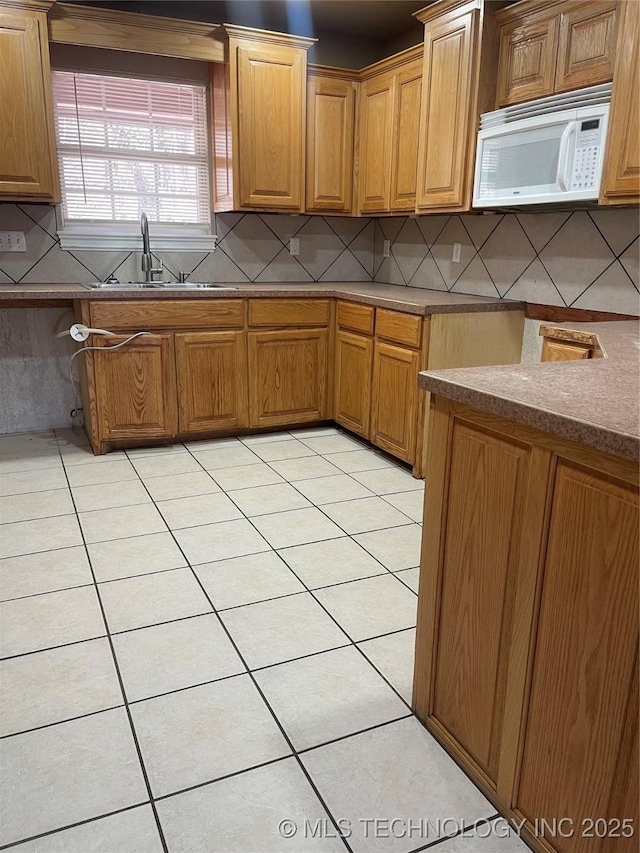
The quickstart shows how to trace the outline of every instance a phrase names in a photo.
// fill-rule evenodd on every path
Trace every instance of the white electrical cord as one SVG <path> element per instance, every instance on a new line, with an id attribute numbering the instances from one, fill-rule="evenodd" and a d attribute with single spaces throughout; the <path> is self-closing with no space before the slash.
<path id="1" fill-rule="evenodd" d="M 71 325 L 70 329 L 57 333 L 55 337 L 63 337 L 68 335 L 78 342 L 87 340 L 90 335 L 93 334 L 105 336 L 115 336 L 115 333 L 107 330 L 91 328 L 81 323 Z"/>

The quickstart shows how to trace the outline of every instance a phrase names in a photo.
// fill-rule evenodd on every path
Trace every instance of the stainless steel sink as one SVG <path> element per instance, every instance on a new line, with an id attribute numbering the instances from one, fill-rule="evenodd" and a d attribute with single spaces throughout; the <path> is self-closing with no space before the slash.
<path id="1" fill-rule="evenodd" d="M 154 285 L 158 288 L 169 290 L 192 290 L 205 289 L 228 290 L 236 290 L 236 287 L 221 284 L 211 283 L 185 282 L 154 282 Z"/>
<path id="2" fill-rule="evenodd" d="M 156 287 L 156 283 L 148 282 L 124 282 L 120 283 L 116 282 L 92 282 L 84 283 L 84 282 L 80 284 L 87 289 L 92 290 L 126 290 L 149 289 Z"/>
<path id="3" fill-rule="evenodd" d="M 236 287 L 212 283 L 182 282 L 159 282 L 94 282 L 82 283 L 82 286 L 90 290 L 111 290 L 116 291 L 123 290 L 156 289 L 181 291 L 208 290 L 236 290 Z"/>

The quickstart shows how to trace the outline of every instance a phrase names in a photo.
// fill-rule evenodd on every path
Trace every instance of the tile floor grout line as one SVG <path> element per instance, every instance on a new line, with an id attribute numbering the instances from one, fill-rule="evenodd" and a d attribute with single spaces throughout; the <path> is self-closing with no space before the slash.
<path id="1" fill-rule="evenodd" d="M 127 716 L 132 737 L 137 754 L 142 775 L 154 817 L 159 837 L 164 853 L 169 853 L 167 844 L 154 801 L 154 797 L 137 734 L 129 706 L 126 691 L 109 626 L 104 605 L 98 584 L 82 527 L 76 510 L 80 532 L 92 577 L 95 591 L 104 624 L 113 662 L 115 669 L 124 704 L 125 712 Z M 72 496 L 72 501 L 75 508 L 75 502 Z"/>
<path id="2" fill-rule="evenodd" d="M 406 853 L 422 853 L 422 851 L 429 850 L 434 848 L 441 844 L 456 838 L 473 829 L 488 824 L 497 818 L 504 817 L 498 813 L 485 818 L 479 818 L 472 822 L 464 824 L 461 830 L 451 834 L 443 836 L 433 841 L 412 849 Z"/>
<path id="3" fill-rule="evenodd" d="M 22 730 L 5 734 L 0 736 L 0 742 L 5 741 L 20 735 L 27 734 L 37 731 L 50 728 L 54 726 L 71 722 L 114 710 L 124 707 L 124 702 L 118 704 L 66 718 L 47 723 Z"/>
<path id="4" fill-rule="evenodd" d="M 107 633 L 90 637 L 84 638 L 66 643 L 62 643 L 48 647 L 35 649 L 11 655 L 7 655 L 0 658 L 0 662 L 11 660 L 21 657 L 25 657 L 43 652 L 52 651 L 77 645 L 86 642 L 91 642 L 97 640 L 106 638 L 106 634 Z"/>

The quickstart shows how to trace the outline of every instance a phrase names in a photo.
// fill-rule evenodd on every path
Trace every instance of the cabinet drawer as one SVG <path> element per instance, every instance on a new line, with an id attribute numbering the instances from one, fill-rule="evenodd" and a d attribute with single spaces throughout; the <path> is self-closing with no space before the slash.
<path id="1" fill-rule="evenodd" d="M 339 327 L 371 335 L 373 334 L 374 326 L 374 309 L 373 307 L 350 302 L 339 301 L 337 308 L 337 322 Z"/>
<path id="2" fill-rule="evenodd" d="M 542 362 L 552 362 L 570 360 L 580 360 L 592 358 L 592 351 L 589 346 L 580 344 L 544 338 L 541 359 Z"/>
<path id="3" fill-rule="evenodd" d="M 242 327 L 244 323 L 243 301 L 239 299 L 212 299 L 210 300 L 153 300 L 109 301 L 95 302 L 91 304 L 91 321 L 94 326 L 100 328 L 134 329 L 139 330 L 176 327 L 185 328 L 227 328 Z"/>
<path id="4" fill-rule="evenodd" d="M 376 319 L 376 334 L 380 337 L 415 348 L 419 348 L 421 343 L 422 318 L 417 316 L 399 313 L 383 309 L 378 309 Z"/>
<path id="5" fill-rule="evenodd" d="M 279 298 L 267 299 L 258 298 L 249 300 L 249 326 L 275 326 L 279 327 L 328 325 L 330 312 L 329 300 L 313 299 L 283 299 Z"/>

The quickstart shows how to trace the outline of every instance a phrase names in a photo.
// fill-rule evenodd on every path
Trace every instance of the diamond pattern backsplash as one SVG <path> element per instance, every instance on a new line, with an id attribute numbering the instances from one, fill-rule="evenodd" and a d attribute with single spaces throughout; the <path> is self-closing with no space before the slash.
<path id="1" fill-rule="evenodd" d="M 639 254 L 639 216 L 637 208 L 606 210 L 516 214 L 493 214 L 458 216 L 436 216 L 376 221 L 374 227 L 374 281 L 526 301 L 536 303 L 636 315 L 640 315 Z M 392 241 L 390 258 L 382 257 L 384 239 Z M 460 261 L 455 263 L 452 259 L 454 243 L 460 243 Z"/>

